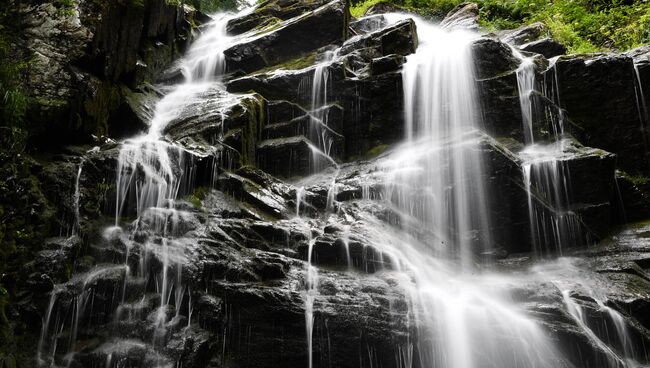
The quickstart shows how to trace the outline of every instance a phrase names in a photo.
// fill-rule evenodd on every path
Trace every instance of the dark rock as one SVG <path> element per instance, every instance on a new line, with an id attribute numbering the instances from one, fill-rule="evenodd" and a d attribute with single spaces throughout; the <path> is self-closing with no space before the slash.
<path id="1" fill-rule="evenodd" d="M 299 16 L 307 12 L 315 10 L 320 7 L 327 4 L 328 0 L 311 0 L 307 1 L 285 0 L 281 1 L 267 0 L 259 4 L 254 11 L 241 17 L 230 20 L 227 25 L 228 34 L 237 35 L 270 24 L 274 22 L 283 21 Z"/>
<path id="2" fill-rule="evenodd" d="M 284 198 L 275 191 L 272 183 L 267 183 L 270 185 L 263 185 L 266 183 L 255 180 L 233 173 L 225 172 L 218 177 L 217 182 L 218 187 L 223 191 L 233 196 L 244 203 L 242 209 L 255 216 L 259 213 L 258 217 L 265 218 L 269 216 L 279 218 L 288 214 Z M 264 178 L 267 180 L 275 180 L 265 174 Z M 250 212 L 251 208 L 257 209 L 257 212 Z M 242 174 L 248 173 L 243 170 Z"/>
<path id="3" fill-rule="evenodd" d="M 475 65 L 476 77 L 479 79 L 485 79 L 499 76 L 507 72 L 516 70 L 520 62 L 518 58 L 513 55 L 512 50 L 509 46 L 499 40 L 487 37 L 482 37 L 475 41 L 471 47 Z"/>
<path id="4" fill-rule="evenodd" d="M 257 94 L 250 94 L 230 96 L 219 88 L 211 88 L 201 94 L 201 98 L 184 106 L 182 111 L 165 128 L 164 133 L 172 140 L 180 143 L 188 149 L 202 155 L 212 155 L 220 157 L 230 155 L 231 167 L 241 165 L 254 164 L 255 149 L 261 134 L 261 130 L 265 123 L 265 100 Z M 225 142 L 225 146 L 220 144 Z"/>
<path id="5" fill-rule="evenodd" d="M 398 71 L 401 67 L 405 61 L 404 57 L 400 55 L 389 55 L 387 56 L 373 59 L 370 65 L 371 75 L 379 75 L 387 72 L 391 72 Z"/>
<path id="6" fill-rule="evenodd" d="M 620 222 L 625 223 L 632 221 L 639 221 L 650 218 L 650 181 L 642 179 L 635 182 L 629 175 L 617 170 L 615 179 L 617 192 L 611 203 L 619 204 L 616 208 Z"/>
<path id="7" fill-rule="evenodd" d="M 288 101 L 281 100 L 279 101 L 269 101 L 267 104 L 267 109 L 266 113 L 267 119 L 266 123 L 270 124 L 278 122 L 285 122 L 305 115 L 308 113 L 298 105 Z"/>
<path id="8" fill-rule="evenodd" d="M 560 43 L 553 39 L 548 37 L 542 39 L 530 42 L 519 46 L 520 49 L 527 52 L 531 52 L 540 54 L 547 58 L 551 58 L 557 56 L 566 54 L 566 47 Z"/>
<path id="9" fill-rule="evenodd" d="M 339 52 L 339 55 L 346 55 L 356 51 L 366 49 L 375 50 L 375 54 L 368 50 L 364 52 L 384 56 L 392 54 L 402 55 L 405 56 L 414 53 L 417 48 L 418 43 L 417 34 L 415 23 L 412 19 L 405 19 L 395 24 L 358 37 L 352 38 L 344 43 Z"/>
<path id="10" fill-rule="evenodd" d="M 258 166 L 265 171 L 284 178 L 289 178 L 297 176 L 305 176 L 311 173 L 319 171 L 325 167 L 333 165 L 330 159 L 315 151 L 312 144 L 307 141 L 307 139 L 301 136 L 289 138 L 270 139 L 262 141 L 258 146 L 257 151 Z"/>
<path id="11" fill-rule="evenodd" d="M 569 117 L 580 129 L 573 132 L 581 141 L 590 146 L 598 147 L 617 154 L 622 168 L 628 171 L 650 171 L 650 162 L 645 146 L 646 133 L 640 121 L 635 88 L 636 76 L 632 59 L 626 56 L 597 54 L 586 56 L 561 56 L 546 73 L 547 89 L 551 98 L 567 111 Z"/>
<path id="12" fill-rule="evenodd" d="M 233 71 L 240 69 L 246 72 L 251 72 L 269 66 L 275 65 L 302 55 L 327 45 L 341 42 L 346 37 L 349 17 L 347 2 L 339 0 L 335 0 L 311 12 L 283 22 L 273 27 L 267 32 L 263 31 L 251 40 L 247 42 L 233 46 L 224 51 L 228 70 Z M 314 29 L 320 30 L 316 35 L 310 31 Z"/>
<path id="13" fill-rule="evenodd" d="M 441 27 L 449 29 L 456 29 L 479 30 L 479 11 L 477 3 L 463 3 L 454 7 L 447 15 L 440 24 Z"/>
<path id="14" fill-rule="evenodd" d="M 197 12 L 188 7 L 170 4 L 162 0 L 150 0 L 138 5 L 131 2 L 105 3 L 82 1 L 69 5 L 61 5 L 55 2 L 21 3 L 19 11 L 22 23 L 25 27 L 20 45 L 27 53 L 35 55 L 26 71 L 25 88 L 32 100 L 28 113 L 35 142 L 44 147 L 53 148 L 62 144 L 91 143 L 91 135 L 97 136 L 115 134 L 120 137 L 140 130 L 142 126 L 132 113 L 122 85 L 133 88 L 163 70 L 182 52 L 191 33 Z M 56 7 L 70 7 L 61 10 Z"/>
<path id="15" fill-rule="evenodd" d="M 637 83 L 636 87 L 638 92 L 637 96 L 639 97 L 640 103 L 640 111 L 642 118 L 647 141 L 650 142 L 650 46 L 644 46 L 629 51 L 625 54 L 633 59 L 637 79 Z"/>

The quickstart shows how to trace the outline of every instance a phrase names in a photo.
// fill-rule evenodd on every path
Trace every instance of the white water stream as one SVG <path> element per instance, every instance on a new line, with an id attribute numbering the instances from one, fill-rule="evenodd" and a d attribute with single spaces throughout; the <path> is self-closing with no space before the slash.
<path id="1" fill-rule="evenodd" d="M 493 247 L 488 213 L 490 205 L 484 177 L 480 112 L 475 83 L 471 45 L 478 35 L 460 30 L 448 31 L 416 18 L 420 44 L 416 53 L 408 57 L 403 73 L 406 142 L 387 157 L 382 166 L 386 188 L 382 198 L 401 215 L 403 223 L 416 222 L 434 236 L 420 240 L 406 228 L 399 231 L 369 217 L 360 229 L 349 223 L 343 224 L 348 270 L 353 269 L 347 237 L 353 232 L 363 233 L 399 273 L 399 283 L 410 299 L 410 321 L 416 332 L 399 351 L 400 367 L 475 368 L 551 368 L 568 366 L 551 339 L 523 307 L 513 302 L 512 285 L 517 282 L 511 278 L 483 271 L 477 264 L 477 255 Z M 154 351 L 162 346 L 169 325 L 179 314 L 181 304 L 187 299 L 187 326 L 192 322 L 192 300 L 182 277 L 186 242 L 174 237 L 179 221 L 189 213 L 174 208 L 174 200 L 193 183 L 192 154 L 164 140 L 164 129 L 186 106 L 208 89 L 221 86 L 220 76 L 225 70 L 223 52 L 234 40 L 225 33 L 225 26 L 230 15 L 215 20 L 191 47 L 181 64 L 185 80 L 166 94 L 157 105 L 148 134 L 124 141 L 119 158 L 115 223 L 103 233 L 107 241 L 123 241 L 127 246 L 125 265 L 99 266 L 76 279 L 82 290 L 76 298 L 68 351 L 73 355 L 78 326 L 88 303 L 92 303 L 92 285 L 100 274 L 125 273 L 121 301 L 115 320 L 130 322 L 144 318 L 139 313 L 148 295 L 127 300 L 125 291 L 128 283 L 154 283 L 159 300 L 154 319 L 150 321 L 155 330 L 153 341 L 146 342 L 124 339 L 105 343 L 101 348 L 107 357 L 106 367 L 115 366 L 115 355 L 127 349 L 153 349 L 150 360 L 155 367 L 171 367 L 179 363 L 166 360 Z M 534 145 L 533 113 L 529 95 L 535 90 L 534 65 L 525 59 L 517 74 L 528 158 L 524 166 L 532 223 L 538 224 L 532 202 L 532 186 L 552 204 L 569 202 L 566 178 L 557 161 L 563 142 L 554 142 L 561 147 Z M 335 168 L 328 194 L 328 210 L 333 209 L 339 165 L 329 156 L 332 144 L 326 117 L 317 111 L 328 103 L 328 82 L 327 67 L 335 53 L 317 66 L 313 79 L 310 129 L 316 129 L 317 140 L 312 146 L 315 172 L 320 169 L 322 159 Z M 318 297 L 318 270 L 312 261 L 316 236 L 308 239 L 304 292 L 306 337 L 309 368 L 314 368 L 313 342 L 315 303 Z M 52 366 L 60 332 L 64 329 L 65 316 L 59 316 L 55 307 L 59 293 L 58 287 L 52 293 L 39 345 L 38 364 Z M 147 241 L 138 254 L 138 269 L 132 269 L 129 260 L 139 230 L 145 225 L 161 237 Z M 568 293 L 566 285 L 557 283 L 571 317 L 591 336 L 579 306 Z M 311 227 L 303 212 L 307 209 L 305 187 L 296 189 L 296 222 Z M 597 298 L 598 304 L 616 321 L 624 348 L 629 349 L 622 317 Z M 121 218 L 130 211 L 139 218 L 128 228 Z M 562 240 L 568 230 L 560 224 L 549 231 Z M 161 264 L 155 275 L 148 264 L 153 258 Z M 625 360 L 612 351 L 613 364 Z M 369 189 L 363 188 L 363 198 L 370 199 Z M 399 14 L 387 18 L 405 18 Z M 533 233 L 540 232 L 536 224 Z M 75 192 L 77 207 L 79 194 Z"/>

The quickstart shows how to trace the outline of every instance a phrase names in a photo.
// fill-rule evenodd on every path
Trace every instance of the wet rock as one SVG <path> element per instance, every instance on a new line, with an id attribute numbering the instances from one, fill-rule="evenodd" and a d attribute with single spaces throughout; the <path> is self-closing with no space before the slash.
<path id="1" fill-rule="evenodd" d="M 260 143 L 257 150 L 259 167 L 263 170 L 279 177 L 288 178 L 299 176 L 305 176 L 312 172 L 319 171 L 317 166 L 321 165 L 315 161 L 320 159 L 323 165 L 328 166 L 333 164 L 329 160 L 316 152 L 312 144 L 307 141 L 307 139 L 301 136 L 296 137 L 272 139 L 265 140 Z"/>
<path id="2" fill-rule="evenodd" d="M 388 20 L 381 13 L 376 15 L 368 15 L 358 20 L 350 22 L 350 27 L 352 31 L 356 34 L 363 34 L 371 32 L 379 29 L 384 27 L 388 24 Z"/>
<path id="3" fill-rule="evenodd" d="M 456 29 L 479 30 L 479 25 L 478 21 L 479 17 L 479 11 L 477 3 L 461 3 L 463 4 L 456 5 L 447 15 L 440 24 L 441 27 L 449 29 Z"/>
<path id="4" fill-rule="evenodd" d="M 567 111 L 569 117 L 580 128 L 573 133 L 586 145 L 604 149 L 618 155 L 620 167 L 629 171 L 650 171 L 650 165 L 645 148 L 645 136 L 639 116 L 639 111 L 636 100 L 635 83 L 636 76 L 632 59 L 623 55 L 611 55 L 598 54 L 586 56 L 561 56 L 546 73 L 547 87 L 556 102 Z"/>
<path id="5" fill-rule="evenodd" d="M 413 53 L 417 47 L 418 43 L 416 28 L 414 21 L 411 19 L 405 19 L 395 24 L 364 35 L 352 38 L 346 41 L 339 52 L 339 55 L 346 55 L 357 50 L 368 49 L 375 50 L 377 54 L 385 56 L 392 54 L 402 55 L 405 56 Z"/>
<path id="6" fill-rule="evenodd" d="M 516 70 L 520 62 L 518 58 L 514 56 L 510 47 L 504 43 L 496 39 L 487 37 L 482 37 L 475 41 L 471 46 L 472 52 L 475 62 L 475 68 L 476 76 L 479 80 L 482 79 L 493 78 L 505 73 Z"/>
<path id="7" fill-rule="evenodd" d="M 376 75 L 382 74 L 388 72 L 398 71 L 401 67 L 405 61 L 404 57 L 400 55 L 390 55 L 385 57 L 377 58 L 373 59 L 370 64 L 371 74 Z"/>
<path id="8" fill-rule="evenodd" d="M 650 218 L 650 188 L 647 181 L 641 180 L 633 180 L 634 178 L 623 172 L 617 170 L 616 175 L 616 188 L 617 190 L 616 197 L 611 201 L 618 205 L 614 208 L 617 210 L 619 221 L 625 223 L 629 221 L 639 221 L 645 219 Z"/>
<path id="9" fill-rule="evenodd" d="M 643 46 L 629 51 L 625 54 L 633 59 L 637 80 L 637 85 L 638 95 L 640 99 L 640 108 L 645 131 L 647 137 L 650 137 L 650 66 L 650 46 Z"/>
<path id="10" fill-rule="evenodd" d="M 296 104 L 288 101 L 283 100 L 277 101 L 269 101 L 267 105 L 267 124 L 290 121 L 290 120 L 306 115 L 307 113 L 303 108 Z"/>
<path id="11" fill-rule="evenodd" d="M 328 0 L 313 0 L 307 1 L 285 0 L 280 1 L 274 0 L 268 0 L 259 4 L 254 11 L 241 17 L 230 20 L 227 25 L 228 34 L 237 35 L 268 24 L 279 21 L 284 21 L 314 10 L 328 3 Z"/>
<path id="12" fill-rule="evenodd" d="M 346 1 L 335 0 L 313 11 L 273 26 L 267 31 L 262 30 L 252 40 L 234 46 L 224 51 L 228 70 L 242 70 L 247 73 L 269 66 L 275 65 L 299 56 L 329 44 L 338 43 L 345 39 L 347 32 L 349 13 Z M 310 30 L 320 29 L 316 35 Z"/>
<path id="13" fill-rule="evenodd" d="M 566 47 L 560 43 L 549 37 L 530 42 L 519 46 L 520 49 L 527 52 L 531 52 L 540 54 L 547 58 L 553 58 L 553 57 L 566 54 Z"/>
<path id="14" fill-rule="evenodd" d="M 548 32 L 546 25 L 540 22 L 536 22 L 529 25 L 525 25 L 519 28 L 513 30 L 509 30 L 501 31 L 497 33 L 500 39 L 507 43 L 515 45 L 521 45 L 537 40 Z"/>
<path id="15" fill-rule="evenodd" d="M 21 4 L 19 13 L 25 28 L 17 54 L 29 53 L 35 55 L 26 72 L 26 90 L 34 102 L 27 113 L 33 126 L 32 131 L 38 144 L 50 148 L 62 143 L 89 143 L 91 135 L 129 134 L 142 128 L 138 120 L 134 118 L 125 99 L 124 84 L 132 88 L 155 75 L 168 66 L 183 50 L 197 16 L 196 11 L 183 6 L 171 5 L 162 0 L 154 0 L 138 5 L 127 3 L 110 3 L 102 4 L 86 1 L 72 3 L 42 2 L 38 4 Z"/>

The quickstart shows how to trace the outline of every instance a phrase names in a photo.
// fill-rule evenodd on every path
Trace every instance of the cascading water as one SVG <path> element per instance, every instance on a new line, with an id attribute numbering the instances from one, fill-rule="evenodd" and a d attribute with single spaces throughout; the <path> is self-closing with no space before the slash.
<path id="1" fill-rule="evenodd" d="M 565 365 L 549 339 L 535 322 L 510 302 L 507 279 L 481 273 L 474 262 L 475 255 L 491 247 L 488 214 L 488 202 L 482 176 L 480 124 L 472 57 L 470 46 L 477 35 L 463 31 L 447 31 L 417 19 L 420 44 L 416 53 L 408 58 L 403 70 L 406 119 L 407 143 L 386 159 L 385 171 L 388 188 L 385 197 L 402 215 L 402 225 L 417 221 L 434 235 L 426 239 L 417 239 L 405 232 L 396 234 L 376 223 L 372 226 L 372 243 L 391 259 L 390 263 L 412 276 L 403 279 L 403 286 L 411 298 L 413 323 L 417 328 L 417 346 L 403 346 L 401 360 L 406 366 L 470 368 L 475 367 L 557 367 Z"/>
<path id="2" fill-rule="evenodd" d="M 519 92 L 525 148 L 521 153 L 524 185 L 527 192 L 531 238 L 534 251 L 539 254 L 553 249 L 560 252 L 568 247 L 580 245 L 580 219 L 570 208 L 571 192 L 569 167 L 563 159 L 568 158 L 566 152 L 570 142 L 565 138 L 563 113 L 559 107 L 556 115 L 546 107 L 541 111 L 548 116 L 552 126 L 546 128 L 553 132 L 551 136 L 552 141 L 544 143 L 535 142 L 534 123 L 537 112 L 533 103 L 533 94 L 537 92 L 536 86 L 535 63 L 533 57 L 525 57 L 514 48 L 512 53 L 520 58 L 521 62 L 516 72 Z"/>
<path id="3" fill-rule="evenodd" d="M 415 55 L 409 56 L 403 70 L 407 145 L 391 159 L 388 196 L 399 209 L 425 223 L 440 237 L 438 245 L 449 255 L 454 255 L 460 258 L 465 269 L 471 269 L 472 252 L 490 248 L 488 229 L 487 198 L 482 180 L 483 172 L 480 153 L 480 137 L 477 133 L 479 108 L 477 101 L 470 44 L 476 35 L 462 31 L 448 32 L 419 20 L 420 45 Z"/>
<path id="4" fill-rule="evenodd" d="M 165 126 L 175 118 L 202 92 L 212 88 L 227 94 L 219 78 L 225 71 L 224 51 L 235 40 L 226 34 L 226 24 L 234 15 L 218 15 L 193 44 L 179 65 L 186 81 L 175 86 L 157 103 L 148 133 L 123 142 L 119 153 L 116 186 L 116 209 L 114 226 L 107 228 L 104 234 L 105 247 L 109 248 L 114 244 L 121 244 L 124 248 L 123 265 L 100 265 L 86 274 L 76 276 L 68 284 L 55 287 L 52 293 L 38 348 L 38 365 L 43 366 L 58 366 L 55 356 L 61 354 L 61 348 L 68 351 L 63 362 L 68 366 L 74 357 L 76 340 L 82 324 L 92 324 L 93 308 L 108 309 L 109 305 L 93 306 L 99 276 L 113 275 L 122 285 L 114 297 L 119 300 L 114 317 L 115 332 L 112 339 L 100 348 L 107 358 L 106 367 L 121 366 L 126 363 L 114 357 L 130 349 L 145 348 L 154 351 L 164 345 L 168 327 L 177 324 L 183 309 L 187 327 L 191 322 L 191 293 L 183 284 L 182 265 L 187 245 L 183 240 L 175 238 L 179 221 L 190 214 L 175 208 L 174 202 L 180 194 L 189 192 L 194 181 L 194 156 L 182 147 L 164 141 Z M 146 317 L 147 310 L 157 300 L 158 305 L 148 320 L 153 330 L 150 342 L 121 338 L 122 330 L 133 328 Z M 151 366 L 167 367 L 175 364 L 156 351 L 144 358 Z M 62 306 L 59 293 L 76 289 L 71 307 Z M 66 326 L 71 329 L 67 346 L 59 345 L 59 335 Z M 123 228 L 123 217 L 135 213 L 137 220 Z M 78 206 L 78 184 L 82 168 L 80 164 L 75 193 L 75 205 Z"/>
<path id="5" fill-rule="evenodd" d="M 304 284 L 297 285 L 304 298 L 307 366 L 314 368 L 314 328 L 319 296 L 319 274 L 314 259 L 314 247 L 325 232 L 313 224 L 337 222 L 345 252 L 347 272 L 365 266 L 353 263 L 350 244 L 353 238 L 362 233 L 370 245 L 362 252 L 376 254 L 372 272 L 398 271 L 391 275 L 408 296 L 408 333 L 397 348 L 397 367 L 499 368 L 504 367 L 569 367 L 550 339 L 511 292 L 515 278 L 489 273 L 477 261 L 481 253 L 492 248 L 488 216 L 489 204 L 483 168 L 481 124 L 470 45 L 477 35 L 462 31 L 448 31 L 416 19 L 421 43 L 416 53 L 408 58 L 403 71 L 407 142 L 381 159 L 383 192 L 362 183 L 361 195 L 364 202 L 383 199 L 400 218 L 398 231 L 370 211 L 359 210 L 360 217 L 334 212 L 339 166 L 330 156 L 334 132 L 328 128 L 326 107 L 328 102 L 328 67 L 337 52 L 325 53 L 325 60 L 316 65 L 311 86 L 310 132 L 301 132 L 309 137 L 314 158 L 335 167 L 331 182 L 327 179 L 327 213 L 320 219 L 309 219 L 308 186 L 303 182 L 296 186 L 294 224 L 305 229 L 307 250 Z M 192 291 L 183 283 L 185 256 L 195 245 L 177 235 L 181 223 L 193 213 L 178 208 L 177 197 L 189 191 L 194 180 L 194 155 L 181 147 L 164 141 L 164 127 L 209 88 L 223 89 L 218 76 L 224 72 L 223 50 L 233 41 L 225 33 L 226 17 L 217 20 L 192 46 L 181 65 L 186 81 L 170 90 L 157 105 L 149 133 L 122 143 L 119 159 L 115 223 L 102 234 L 107 247 L 124 247 L 114 264 L 100 264 L 64 285 L 56 285 L 51 295 L 38 348 L 39 366 L 71 365 L 85 326 L 93 328 L 92 312 L 95 307 L 111 317 L 115 330 L 101 336 L 107 340 L 96 350 L 104 359 L 106 368 L 130 366 L 125 351 L 142 351 L 145 367 L 180 367 L 182 363 L 165 356 L 166 337 L 173 329 L 189 328 L 192 323 Z M 568 203 L 566 176 L 555 166 L 565 141 L 554 142 L 561 147 L 534 145 L 532 93 L 535 89 L 534 65 L 529 59 L 518 71 L 520 96 L 528 156 L 525 166 L 532 220 L 533 216 L 532 191 L 555 207 Z M 603 351 L 608 346 L 591 330 L 579 304 L 568 292 L 572 287 L 557 282 L 570 316 Z M 613 367 L 632 351 L 621 315 L 606 305 L 605 300 L 591 293 L 600 308 L 612 317 L 621 340 L 622 353 L 611 351 Z M 94 300 L 102 279 L 102 285 L 115 281 L 110 300 Z M 224 325 L 221 365 L 226 365 L 226 329 Z M 82 170 L 80 165 L 74 199 L 78 208 L 79 186 Z M 147 338 L 129 335 L 134 330 L 145 330 Z M 566 232 L 559 226 L 549 231 L 559 237 Z M 131 214 L 137 217 L 130 225 L 124 222 Z M 313 172 L 321 170 L 321 163 L 313 162 Z M 367 346 L 371 362 L 375 347 Z M 411 231 L 413 225 L 427 230 L 423 232 Z M 71 299 L 66 309 L 61 306 L 63 299 Z M 113 310 L 101 304 L 118 304 Z M 224 313 L 232 317 L 228 304 Z M 365 273 L 371 272 L 366 261 Z M 323 281 L 331 275 L 321 274 Z"/>
<path id="6" fill-rule="evenodd" d="M 560 292 L 568 313 L 592 344 L 604 355 L 605 359 L 601 364 L 608 367 L 636 367 L 641 365 L 632 358 L 638 355 L 633 344 L 629 329 L 621 313 L 607 305 L 607 300 L 602 296 L 604 284 L 599 275 L 583 270 L 575 265 L 579 260 L 572 258 L 561 258 L 557 260 L 538 265 L 533 268 L 533 274 L 543 280 L 552 282 Z M 594 320 L 593 316 L 589 316 L 590 312 L 582 304 L 580 297 L 576 298 L 572 293 L 579 293 L 592 300 L 596 311 L 603 315 L 601 320 Z"/>
<path id="7" fill-rule="evenodd" d="M 645 93 L 642 83 L 638 65 L 636 63 L 634 66 L 636 80 L 635 89 L 635 97 L 637 100 L 637 107 L 639 111 L 639 118 L 641 125 L 641 132 L 643 133 L 643 137 L 645 146 L 647 153 L 650 149 L 650 134 L 649 130 L 650 122 L 650 113 L 647 106 L 645 97 Z"/>
<path id="8" fill-rule="evenodd" d="M 527 192 L 531 238 L 534 252 L 539 255 L 549 251 L 562 255 L 563 250 L 582 245 L 584 241 L 584 231 L 579 216 L 570 208 L 572 199 L 568 161 L 576 158 L 571 152 L 572 140 L 564 132 L 564 116 L 560 106 L 559 83 L 554 59 L 548 73 L 552 75 L 550 90 L 546 91 L 558 106 L 556 115 L 547 107 L 542 111 L 536 111 L 532 102 L 532 94 L 536 93 L 535 64 L 532 57 L 525 57 L 514 48 L 512 53 L 520 58 L 521 63 L 517 71 L 517 77 L 522 113 L 522 121 L 526 146 L 521 153 L 524 184 Z M 599 295 L 597 284 L 592 281 L 595 277 L 587 275 L 574 265 L 571 259 L 561 258 L 555 262 L 534 267 L 533 271 L 544 280 L 550 280 L 560 292 L 568 314 L 596 348 L 604 354 L 606 361 L 599 363 L 604 366 L 617 367 L 635 366 L 637 363 L 630 358 L 636 354 L 631 343 L 627 327 L 621 314 L 605 304 L 606 300 Z M 604 316 L 615 328 L 614 337 L 605 331 L 608 342 L 596 332 L 599 328 L 594 325 L 594 321 L 587 317 L 585 309 L 571 294 L 572 290 L 580 290 L 593 299 Z M 535 142 L 533 122 L 538 113 L 545 113 L 552 126 L 546 127 L 550 132 L 550 142 Z M 618 352 L 611 347 L 612 341 L 620 348 Z M 608 322 L 595 321 L 602 324 Z"/>

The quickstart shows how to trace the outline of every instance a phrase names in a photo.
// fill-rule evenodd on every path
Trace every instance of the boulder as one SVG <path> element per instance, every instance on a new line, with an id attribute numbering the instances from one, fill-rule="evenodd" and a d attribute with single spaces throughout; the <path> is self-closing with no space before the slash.
<path id="1" fill-rule="evenodd" d="M 238 35 L 247 32 L 265 25 L 280 21 L 285 21 L 314 10 L 326 4 L 330 0 L 311 0 L 307 1 L 287 0 L 278 1 L 276 0 L 267 0 L 262 2 L 251 12 L 241 17 L 230 20 L 227 25 L 227 30 L 230 35 Z"/>
<path id="2" fill-rule="evenodd" d="M 513 54 L 511 47 L 497 39 L 489 37 L 481 37 L 474 42 L 471 47 L 475 65 L 475 71 L 477 79 L 484 79 L 497 77 L 507 72 L 516 70 L 521 61 Z"/>
<path id="3" fill-rule="evenodd" d="M 453 8 L 442 21 L 440 24 L 441 27 L 449 29 L 463 29 L 475 31 L 479 30 L 479 9 L 477 3 L 462 3 Z"/>
<path id="4" fill-rule="evenodd" d="M 566 54 L 566 47 L 557 41 L 551 38 L 545 38 L 529 42 L 519 46 L 520 49 L 527 52 L 531 52 L 540 54 L 547 58 L 552 58 L 557 56 Z"/>
<path id="5" fill-rule="evenodd" d="M 247 73 L 290 60 L 327 45 L 339 43 L 346 38 L 349 18 L 349 12 L 346 1 L 334 0 L 312 11 L 261 30 L 243 43 L 235 45 L 224 51 L 227 69 L 231 71 L 241 70 Z M 319 29 L 318 33 L 310 32 L 314 29 Z"/>
<path id="6" fill-rule="evenodd" d="M 521 45 L 537 40 L 544 35 L 548 33 L 546 25 L 540 22 L 536 22 L 529 25 L 525 25 L 513 30 L 509 30 L 499 31 L 497 34 L 501 40 L 505 42 L 516 46 Z"/>
<path id="7" fill-rule="evenodd" d="M 384 15 L 380 14 L 374 15 L 368 15 L 361 18 L 350 23 L 350 29 L 356 34 L 364 34 L 372 32 L 382 28 L 388 25 L 388 21 Z"/>

